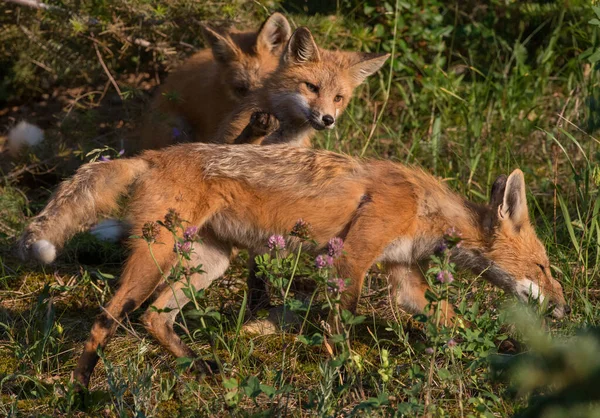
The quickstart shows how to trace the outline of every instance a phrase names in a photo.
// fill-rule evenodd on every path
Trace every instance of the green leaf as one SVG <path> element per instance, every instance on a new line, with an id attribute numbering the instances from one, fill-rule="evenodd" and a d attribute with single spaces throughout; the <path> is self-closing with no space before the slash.
<path id="1" fill-rule="evenodd" d="M 224 388 L 229 390 L 233 389 L 238 388 L 239 384 L 238 380 L 234 378 L 230 378 L 228 379 L 224 379 L 223 382 L 223 386 Z"/>
<path id="2" fill-rule="evenodd" d="M 318 333 L 315 333 L 309 337 L 305 335 L 301 335 L 297 337 L 297 340 L 302 343 L 311 346 L 319 346 L 323 343 L 324 339 L 323 335 Z"/>
<path id="3" fill-rule="evenodd" d="M 256 398 L 261 392 L 260 386 L 260 382 L 256 376 L 250 376 L 250 377 L 246 379 L 246 380 L 242 386 L 242 388 L 247 396 L 251 398 Z"/>
<path id="4" fill-rule="evenodd" d="M 194 361 L 192 358 L 186 357 L 180 357 L 176 359 L 176 364 L 178 368 L 182 369 L 186 369 L 190 368 Z"/>
<path id="5" fill-rule="evenodd" d="M 271 398 L 272 396 L 276 394 L 276 390 L 272 386 L 261 384 L 260 385 L 260 390 L 269 397 Z"/>

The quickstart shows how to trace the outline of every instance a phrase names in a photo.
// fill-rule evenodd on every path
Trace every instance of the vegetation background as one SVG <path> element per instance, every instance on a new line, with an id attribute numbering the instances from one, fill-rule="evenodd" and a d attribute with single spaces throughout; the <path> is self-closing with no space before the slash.
<path id="1" fill-rule="evenodd" d="M 600 251 L 599 142 L 594 136 L 600 124 L 599 48 L 600 9 L 585 1 L 437 0 L 239 1 L 54 1 L 38 9 L 3 1 L 0 10 L 0 134 L 23 118 L 44 128 L 46 142 L 16 160 L 0 153 L 0 416 L 354 416 L 358 415 L 391 416 L 600 416 L 594 402 L 600 397 L 598 279 Z M 69 383 L 70 373 L 96 314 L 113 292 L 124 255 L 121 247 L 82 234 L 71 242 L 57 263 L 45 268 L 21 263 L 14 254 L 14 241 L 30 217 L 41 209 L 57 183 L 91 158 L 117 153 L 130 130 L 134 129 L 152 91 L 175 65 L 203 46 L 199 23 L 234 24 L 239 28 L 253 28 L 276 9 L 285 12 L 293 26 L 308 25 L 320 45 L 331 48 L 393 52 L 385 68 L 359 90 L 335 131 L 318 135 L 315 146 L 359 156 L 386 158 L 422 166 L 474 201 L 484 202 L 496 176 L 519 167 L 525 172 L 532 219 L 548 249 L 554 274 L 562 283 L 573 313 L 561 322 L 542 320 L 540 314 L 503 307 L 509 297 L 466 272 L 456 273 L 453 284 L 434 283 L 432 299 L 449 298 L 472 325 L 469 329 L 438 327 L 434 318 L 412 317 L 391 306 L 385 281 L 375 268 L 367 282 L 357 317 L 345 317 L 350 343 L 339 358 L 329 359 L 321 348 L 323 332 L 320 322 L 332 300 L 327 295 L 327 278 L 302 254 L 266 257 L 261 265 L 273 284 L 275 300 L 304 317 L 303 327 L 263 337 L 240 332 L 245 306 L 245 264 L 241 259 L 187 311 L 181 332 L 204 357 L 221 360 L 221 372 L 203 380 L 186 371 L 146 335 L 135 314 L 118 332 L 92 377 L 91 392 L 83 400 Z M 315 278 L 321 287 L 309 302 L 284 290 L 295 275 Z M 434 267 L 453 269 L 445 260 L 432 260 Z"/>

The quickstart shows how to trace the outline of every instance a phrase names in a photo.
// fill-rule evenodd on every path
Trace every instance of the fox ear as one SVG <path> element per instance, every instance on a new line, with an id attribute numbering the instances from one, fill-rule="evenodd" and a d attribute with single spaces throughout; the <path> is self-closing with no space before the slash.
<path id="1" fill-rule="evenodd" d="M 499 207 L 501 206 L 503 202 L 507 179 L 507 175 L 501 174 L 496 180 L 492 186 L 490 194 L 489 206 L 490 210 L 486 213 L 484 222 L 484 226 L 488 232 L 492 231 L 498 220 Z"/>
<path id="2" fill-rule="evenodd" d="M 233 61 L 239 56 L 241 52 L 239 49 L 228 36 L 224 36 L 213 29 L 205 25 L 201 25 L 202 34 L 205 40 L 210 47 L 216 60 L 222 63 Z"/>
<path id="3" fill-rule="evenodd" d="M 489 205 L 495 210 L 497 210 L 499 206 L 503 203 L 505 190 L 507 182 L 507 176 L 502 173 L 496 180 L 492 186 L 490 196 L 490 200 Z"/>
<path id="4" fill-rule="evenodd" d="M 517 231 L 518 231 L 525 222 L 528 222 L 529 218 L 526 197 L 526 189 L 523 172 L 517 168 L 510 175 L 507 180 L 502 203 L 498 208 L 498 216 L 501 221 L 506 221 L 511 222 Z"/>
<path id="5" fill-rule="evenodd" d="M 351 76 L 357 85 L 361 84 L 365 79 L 380 69 L 391 54 L 387 53 L 382 54 L 376 53 L 360 53 L 361 58 L 359 62 L 351 66 L 349 70 Z"/>
<path id="6" fill-rule="evenodd" d="M 258 52 L 265 51 L 269 53 L 273 53 L 280 49 L 284 46 L 291 34 L 291 28 L 287 19 L 280 13 L 274 13 L 265 20 L 258 33 L 256 44 Z"/>
<path id="7" fill-rule="evenodd" d="M 309 29 L 305 27 L 298 27 L 291 36 L 286 47 L 286 49 L 282 56 L 282 62 L 290 64 L 303 64 L 307 62 L 316 62 L 320 61 L 320 54 L 317 46 Z"/>

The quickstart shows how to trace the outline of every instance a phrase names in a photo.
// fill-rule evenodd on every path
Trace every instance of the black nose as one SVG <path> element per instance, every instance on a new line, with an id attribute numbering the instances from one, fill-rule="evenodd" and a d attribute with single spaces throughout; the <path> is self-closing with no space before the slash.
<path id="1" fill-rule="evenodd" d="M 322 118 L 322 120 L 325 125 L 325 126 L 329 126 L 333 124 L 335 121 L 335 119 L 330 115 L 324 115 Z"/>
<path id="2" fill-rule="evenodd" d="M 565 305 L 564 310 L 565 314 L 568 315 L 571 313 L 571 307 L 569 305 Z"/>

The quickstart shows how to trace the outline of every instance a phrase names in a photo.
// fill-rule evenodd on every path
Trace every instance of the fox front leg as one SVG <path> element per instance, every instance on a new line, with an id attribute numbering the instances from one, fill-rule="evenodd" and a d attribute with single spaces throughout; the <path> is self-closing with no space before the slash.
<path id="1" fill-rule="evenodd" d="M 275 116 L 269 113 L 260 111 L 252 113 L 249 123 L 238 137 L 234 141 L 235 144 L 247 144 L 251 143 L 259 145 L 262 139 L 279 129 L 279 121 Z"/>

